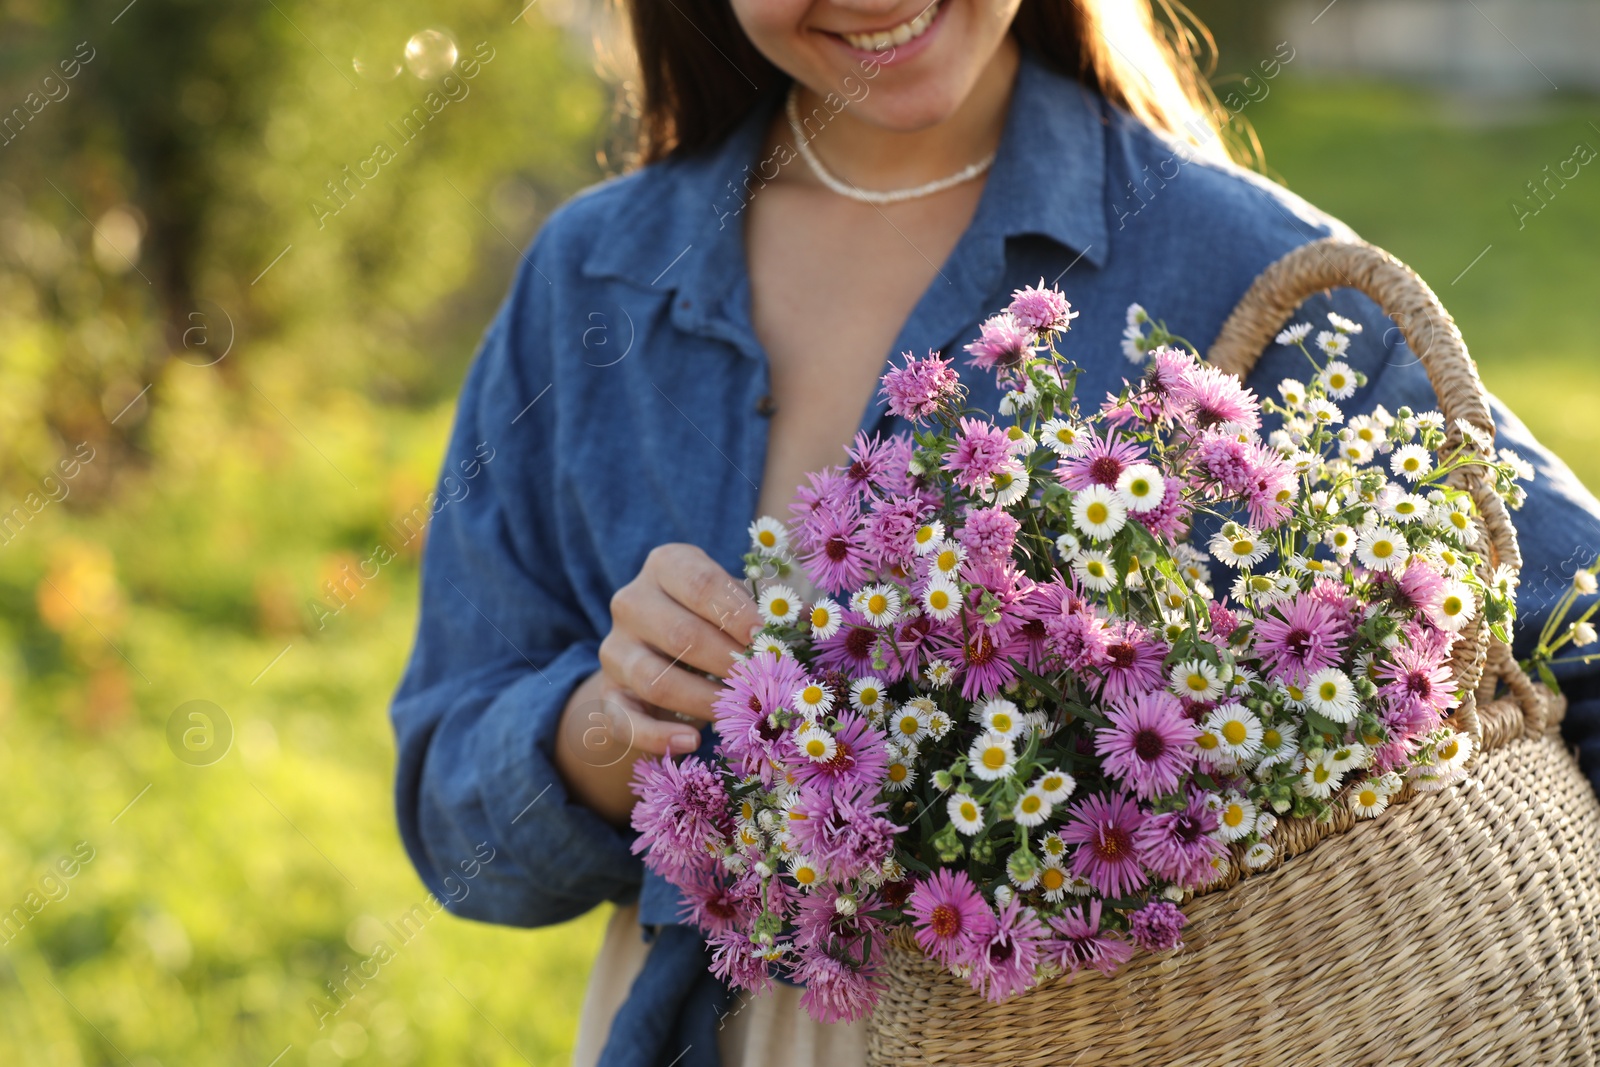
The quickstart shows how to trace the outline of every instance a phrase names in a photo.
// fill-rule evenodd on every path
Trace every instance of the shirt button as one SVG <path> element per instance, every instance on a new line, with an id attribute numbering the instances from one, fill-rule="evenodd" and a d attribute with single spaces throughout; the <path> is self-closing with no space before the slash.
<path id="1" fill-rule="evenodd" d="M 755 409 L 757 414 L 763 417 L 769 418 L 775 414 L 777 410 L 777 404 L 773 397 L 769 394 L 765 394 L 758 399 Z"/>

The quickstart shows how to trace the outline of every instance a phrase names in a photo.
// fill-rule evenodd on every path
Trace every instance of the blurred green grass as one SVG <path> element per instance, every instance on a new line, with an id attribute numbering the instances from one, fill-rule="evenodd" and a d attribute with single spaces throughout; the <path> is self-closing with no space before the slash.
<path id="1" fill-rule="evenodd" d="M 78 840 L 95 849 L 62 898 L 44 905 L 0 955 L 0 1062 L 52 1065 L 111 1064 L 296 1064 L 564 1064 L 603 914 L 554 929 L 518 932 L 437 916 L 322 1028 L 310 1003 L 372 951 L 373 940 L 424 896 L 397 840 L 390 803 L 393 755 L 385 708 L 410 642 L 417 590 L 414 552 L 389 565 L 320 630 L 302 608 L 324 580 L 367 553 L 386 522 L 417 505 L 431 484 L 450 417 L 448 399 L 401 405 L 354 386 L 291 406 L 292 426 L 248 390 L 179 366 L 165 380 L 144 432 L 145 461 L 98 510 L 48 507 L 0 556 L 0 810 L 0 910 L 24 903 Z M 1600 366 L 1584 316 L 1592 304 L 1595 232 L 1600 232 L 1600 176 L 1585 172 L 1521 232 L 1507 203 L 1547 164 L 1566 158 L 1596 110 L 1591 100 L 1548 103 L 1529 122 L 1491 122 L 1462 105 L 1384 86 L 1302 85 L 1285 81 L 1252 113 L 1272 166 L 1292 187 L 1418 268 L 1454 311 L 1489 383 L 1593 485 L 1600 485 Z M 164 734 L 172 709 L 193 698 L 220 704 L 236 729 L 232 750 L 215 766 L 191 767 L 173 757 Z M 476 290 L 501 292 L 511 264 L 504 255 L 474 277 Z"/>

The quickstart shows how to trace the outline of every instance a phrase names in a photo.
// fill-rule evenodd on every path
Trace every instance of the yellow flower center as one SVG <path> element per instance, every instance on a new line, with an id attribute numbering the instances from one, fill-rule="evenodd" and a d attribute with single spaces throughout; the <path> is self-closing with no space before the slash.
<path id="1" fill-rule="evenodd" d="M 992 728 L 999 732 L 1003 733 L 1008 731 L 1012 728 L 1013 722 L 1009 714 L 1002 712 L 993 715 L 991 721 Z"/>
<path id="2" fill-rule="evenodd" d="M 1053 867 L 1048 867 L 1041 873 L 1040 884 L 1046 891 L 1055 891 L 1061 889 L 1065 883 L 1065 875 L 1061 870 Z"/>
<path id="3" fill-rule="evenodd" d="M 1063 784 L 1063 779 L 1057 775 L 1049 775 L 1040 780 L 1040 788 L 1046 792 L 1054 792 L 1060 789 Z"/>
<path id="4" fill-rule="evenodd" d="M 1243 808 L 1237 804 L 1231 804 L 1223 811 L 1222 821 L 1230 827 L 1237 827 L 1243 824 L 1245 814 Z"/>
<path id="5" fill-rule="evenodd" d="M 874 687 L 869 686 L 862 689 L 858 695 L 858 700 L 863 707 L 871 707 L 878 702 L 880 695 L 878 690 Z"/>
<path id="6" fill-rule="evenodd" d="M 1061 443 L 1065 445 L 1070 445 L 1074 443 L 1076 435 L 1072 428 L 1063 426 L 1055 432 L 1056 439 Z"/>
<path id="7" fill-rule="evenodd" d="M 999 746 L 992 746 L 984 750 L 981 760 L 986 769 L 998 771 L 1003 768 L 1007 762 L 1007 752 Z"/>
<path id="8" fill-rule="evenodd" d="M 790 612 L 790 606 L 788 601 L 784 598 L 775 598 L 770 602 L 769 611 L 776 617 L 782 617 L 787 616 Z"/>
<path id="9" fill-rule="evenodd" d="M 1241 539 L 1233 542 L 1231 547 L 1234 553 L 1239 556 L 1246 556 L 1250 554 L 1254 551 L 1255 546 L 1253 541 L 1248 539 Z"/>
<path id="10" fill-rule="evenodd" d="M 1421 466 L 1420 460 L 1414 456 L 1408 456 L 1402 462 L 1402 468 L 1408 472 L 1415 472 L 1419 470 Z M 1370 795 L 1367 793 L 1363 793 L 1363 797 Z"/>
<path id="11" fill-rule="evenodd" d="M 915 735 L 920 730 L 920 724 L 916 717 L 912 715 L 902 716 L 899 722 L 900 731 L 907 736 Z"/>
<path id="12" fill-rule="evenodd" d="M 811 616 L 811 622 L 813 627 L 819 629 L 824 628 L 829 625 L 831 614 L 826 608 L 818 607 L 813 609 Z"/>
<path id="13" fill-rule="evenodd" d="M 1282 743 L 1283 739 L 1281 734 L 1277 729 L 1268 727 L 1264 732 L 1263 737 L 1263 745 L 1269 749 L 1277 749 Z"/>
<path id="14" fill-rule="evenodd" d="M 930 607 L 936 611 L 944 611 L 949 607 L 950 599 L 947 591 L 941 588 L 932 590 L 929 594 L 928 601 Z"/>
<path id="15" fill-rule="evenodd" d="M 926 525 L 919 528 L 914 535 L 916 543 L 920 545 L 929 543 L 933 539 L 934 533 L 934 528 L 930 525 Z"/>
<path id="16" fill-rule="evenodd" d="M 771 530 L 763 530 L 759 532 L 757 539 L 762 546 L 770 548 L 776 546 L 776 536 Z"/>
<path id="17" fill-rule="evenodd" d="M 796 868 L 794 872 L 794 876 L 797 882 L 802 885 L 808 885 L 813 883 L 817 876 L 816 871 L 811 867 L 802 865 Z"/>
<path id="18" fill-rule="evenodd" d="M 826 752 L 826 743 L 820 738 L 813 737 L 806 742 L 806 751 L 809 756 L 814 759 L 821 758 Z"/>
<path id="19" fill-rule="evenodd" d="M 1026 435 L 1020 426 L 1013 425 L 1006 431 L 1009 438 L 1014 441 L 1022 439 Z"/>
<path id="20" fill-rule="evenodd" d="M 1392 541 L 1385 539 L 1381 539 L 1374 542 L 1370 553 L 1377 559 L 1386 559 L 1393 555 L 1395 547 Z"/>
<path id="21" fill-rule="evenodd" d="M 1376 805 L 1378 801 L 1378 796 L 1376 792 L 1369 788 L 1361 791 L 1358 795 L 1358 803 L 1363 807 L 1372 807 Z"/>
<path id="22" fill-rule="evenodd" d="M 1320 699 L 1326 702 L 1334 700 L 1337 696 L 1339 691 L 1337 684 L 1332 681 L 1327 681 L 1320 686 L 1318 692 Z"/>
<path id="23" fill-rule="evenodd" d="M 1466 513 L 1457 511 L 1450 514 L 1450 522 L 1458 529 L 1465 530 L 1468 524 L 1468 518 Z"/>
<path id="24" fill-rule="evenodd" d="M 1188 675 L 1185 682 L 1187 688 L 1192 692 L 1198 693 L 1206 691 L 1209 687 L 1209 681 L 1202 673 L 1194 672 Z"/>
<path id="25" fill-rule="evenodd" d="M 971 822 L 976 822 L 978 815 L 976 805 L 969 801 L 962 803 L 959 807 L 960 813 L 964 821 Z"/>
<path id="26" fill-rule="evenodd" d="M 1457 755 L 1459 751 L 1459 742 L 1454 738 L 1437 748 L 1437 754 L 1440 759 L 1448 761 L 1454 759 Z"/>
<path id="27" fill-rule="evenodd" d="M 905 765 L 900 763 L 894 763 L 889 766 L 887 774 L 889 781 L 896 783 L 904 782 L 909 772 Z"/>
<path id="28" fill-rule="evenodd" d="M 1021 811 L 1026 814 L 1035 814 L 1041 810 L 1042 802 L 1038 796 L 1028 795 L 1022 798 L 1019 806 Z"/>
<path id="29" fill-rule="evenodd" d="M 1325 783 L 1331 776 L 1331 772 L 1329 768 L 1320 764 L 1314 768 L 1312 773 L 1313 781 L 1319 784 Z"/>
<path id="30" fill-rule="evenodd" d="M 1085 515 L 1088 522 L 1096 525 L 1105 523 L 1109 516 L 1109 510 L 1106 504 L 1100 501 L 1092 501 L 1085 510 Z"/>
<path id="31" fill-rule="evenodd" d="M 1098 579 L 1105 577 L 1107 572 L 1103 562 L 1096 560 L 1092 560 L 1085 567 L 1086 573 L 1091 577 Z"/>
<path id="32" fill-rule="evenodd" d="M 1462 612 L 1464 605 L 1462 599 L 1458 596 L 1452 595 L 1446 597 L 1442 604 L 1442 609 L 1447 616 L 1455 616 Z"/>
<path id="33" fill-rule="evenodd" d="M 948 572 L 952 570 L 956 567 L 958 560 L 958 555 L 954 549 L 946 549 L 939 554 L 936 562 L 939 570 L 943 572 Z"/>
<path id="34" fill-rule="evenodd" d="M 888 598 L 884 595 L 879 593 L 871 595 L 867 602 L 868 613 L 874 615 L 879 615 L 885 612 L 888 606 Z"/>
<path id="35" fill-rule="evenodd" d="M 1206 750 L 1212 750 L 1218 747 L 1219 742 L 1217 736 L 1209 730 L 1201 733 L 1195 742 L 1199 748 Z"/>
<path id="36" fill-rule="evenodd" d="M 813 684 L 807 686 L 802 690 L 801 697 L 802 701 L 809 705 L 818 705 L 824 700 L 824 692 L 821 686 Z"/>
<path id="37" fill-rule="evenodd" d="M 1147 479 L 1141 478 L 1132 479 L 1127 488 L 1128 493 L 1136 498 L 1143 498 L 1149 496 L 1153 490 L 1151 484 Z"/>
<path id="38" fill-rule="evenodd" d="M 1231 720 L 1223 725 L 1222 736 L 1230 744 L 1236 746 L 1243 743 L 1247 737 L 1247 729 L 1244 723 L 1237 720 Z"/>

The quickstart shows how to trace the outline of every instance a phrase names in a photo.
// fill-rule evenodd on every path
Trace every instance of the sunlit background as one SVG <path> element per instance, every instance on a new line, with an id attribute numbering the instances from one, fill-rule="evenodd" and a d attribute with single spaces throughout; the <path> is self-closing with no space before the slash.
<path id="1" fill-rule="evenodd" d="M 535 932 L 477 926 L 431 910 L 398 842 L 390 801 L 393 752 L 385 711 L 414 627 L 420 523 L 464 369 L 526 243 L 553 206 L 617 166 L 613 81 L 624 67 L 601 16 L 579 1 L 422 0 L 5 0 L 0 5 L 0 1038 L 0 1062 L 36 1065 L 564 1064 L 585 979 L 605 915 Z M 1593 486 L 1600 486 L 1600 347 L 1593 338 L 1600 226 L 1600 23 L 1593 3 L 1318 0 L 1309 4 L 1200 4 L 1223 44 L 1216 85 L 1260 136 L 1267 172 L 1416 267 L 1454 313 L 1487 381 Z M 369 579 L 349 578 L 382 542 L 398 552 Z M 1295 55 L 1270 82 L 1258 70 L 1285 40 Z"/>

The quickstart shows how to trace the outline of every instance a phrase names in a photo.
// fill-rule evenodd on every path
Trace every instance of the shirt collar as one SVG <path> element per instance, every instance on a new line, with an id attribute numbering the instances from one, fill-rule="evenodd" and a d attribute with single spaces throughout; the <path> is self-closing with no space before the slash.
<path id="1" fill-rule="evenodd" d="M 636 184 L 632 195 L 622 197 L 584 263 L 584 273 L 593 277 L 618 277 L 647 288 L 675 289 L 690 299 L 674 310 L 700 320 L 745 272 L 741 213 L 751 190 L 759 196 L 762 141 L 777 98 L 769 96 L 714 150 L 671 161 L 619 180 Z M 1104 264 L 1109 242 L 1105 203 L 1104 103 L 1096 92 L 1044 66 L 1038 58 L 1024 52 L 997 155 L 967 237 L 986 238 L 964 244 L 983 261 L 972 264 L 976 275 L 998 278 L 1003 266 L 1005 237 L 1037 234 L 1054 240 L 1099 268 Z"/>

